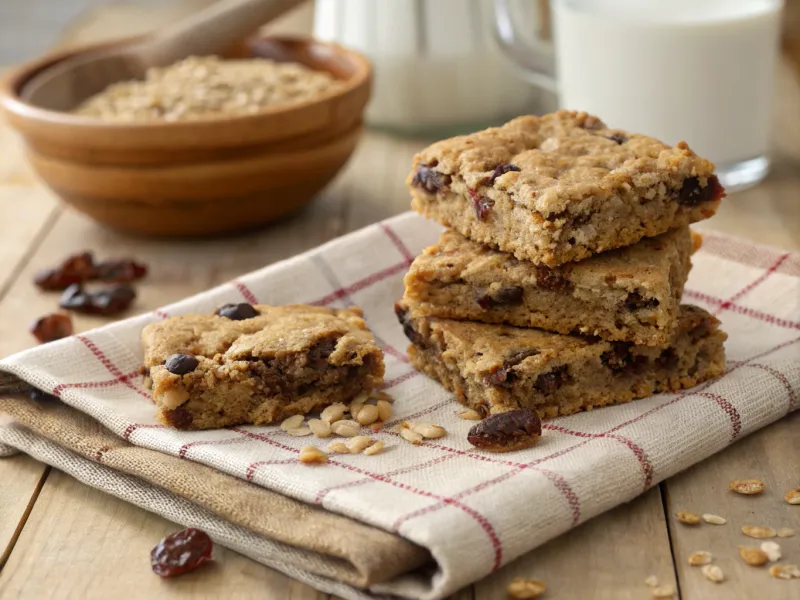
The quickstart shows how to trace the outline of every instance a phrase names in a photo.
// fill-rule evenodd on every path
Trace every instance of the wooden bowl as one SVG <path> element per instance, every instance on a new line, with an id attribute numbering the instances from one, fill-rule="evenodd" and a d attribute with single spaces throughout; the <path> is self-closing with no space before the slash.
<path id="1" fill-rule="evenodd" d="M 345 83 L 340 89 L 313 100 L 282 107 L 274 107 L 252 115 L 214 118 L 186 122 L 114 123 L 39 108 L 21 100 L 20 91 L 35 73 L 75 53 L 96 49 L 98 45 L 42 58 L 13 72 L 0 84 L 0 100 L 10 123 L 23 135 L 31 165 L 44 182 L 69 204 L 104 224 L 140 234 L 175 236 L 203 235 L 233 231 L 267 223 L 308 203 L 331 180 L 353 152 L 360 135 L 362 114 L 370 95 L 371 67 L 363 56 L 340 46 L 297 37 L 256 38 L 234 53 L 302 63 L 314 69 L 327 71 Z"/>

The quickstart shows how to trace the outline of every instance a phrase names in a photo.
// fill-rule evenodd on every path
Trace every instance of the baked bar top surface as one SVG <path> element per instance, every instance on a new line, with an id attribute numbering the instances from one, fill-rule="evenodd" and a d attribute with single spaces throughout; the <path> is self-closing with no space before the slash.
<path id="1" fill-rule="evenodd" d="M 212 359 L 220 354 L 216 362 L 270 358 L 283 355 L 307 352 L 322 341 L 335 341 L 335 346 L 327 359 L 330 364 L 347 364 L 355 353 L 361 356 L 380 352 L 363 319 L 363 313 L 359 308 L 337 309 L 299 305 L 281 306 L 253 305 L 259 314 L 251 318 L 235 320 L 215 315 L 203 315 L 193 314 L 171 318 L 145 327 L 141 336 L 145 354 L 144 364 L 147 369 L 163 364 L 171 354 L 185 354 Z"/>
<path id="2" fill-rule="evenodd" d="M 644 239 L 632 246 L 593 256 L 585 260 L 549 268 L 518 260 L 514 256 L 471 241 L 453 230 L 444 231 L 436 245 L 427 248 L 413 262 L 405 279 L 406 292 L 411 298 L 419 299 L 420 287 L 430 282 L 446 284 L 465 282 L 488 287 L 497 282 L 505 284 L 539 288 L 577 295 L 583 290 L 602 295 L 604 290 L 617 289 L 639 294 L 645 303 L 651 295 L 669 293 L 671 286 L 670 270 L 677 264 L 682 272 L 687 271 L 683 266 L 694 249 L 694 239 L 688 227 L 681 227 L 656 237 Z"/>
<path id="3" fill-rule="evenodd" d="M 563 110 L 548 115 L 519 117 L 500 127 L 441 141 L 430 146 L 415 156 L 414 169 L 408 180 L 409 185 L 414 185 L 420 166 L 433 170 L 433 175 L 439 175 L 443 185 L 457 176 L 471 191 L 488 185 L 501 188 L 518 204 L 547 217 L 567 211 L 571 203 L 590 197 L 610 197 L 628 187 L 649 188 L 670 180 L 678 182 L 690 177 L 697 178 L 700 187 L 718 183 L 709 181 L 715 169 L 712 162 L 697 156 L 684 141 L 672 147 L 650 137 L 609 128 L 598 118 L 584 113 Z M 427 187 L 417 179 L 416 186 L 436 188 L 435 176 Z"/>

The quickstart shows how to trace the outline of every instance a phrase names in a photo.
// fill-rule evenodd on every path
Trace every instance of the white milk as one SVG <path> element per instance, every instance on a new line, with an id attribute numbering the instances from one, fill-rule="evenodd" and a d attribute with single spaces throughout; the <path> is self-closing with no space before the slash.
<path id="1" fill-rule="evenodd" d="M 763 156 L 767 151 L 773 76 L 780 26 L 781 0 L 554 0 L 556 66 L 561 106 L 598 114 L 609 126 L 644 133 L 672 144 L 685 139 L 695 151 L 723 166 Z"/>

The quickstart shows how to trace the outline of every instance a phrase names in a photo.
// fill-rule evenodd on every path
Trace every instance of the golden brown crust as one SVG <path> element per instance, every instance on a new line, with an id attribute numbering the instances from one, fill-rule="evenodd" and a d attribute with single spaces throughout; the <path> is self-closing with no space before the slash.
<path id="1" fill-rule="evenodd" d="M 184 429 L 204 429 L 247 423 L 272 423 L 294 414 L 304 414 L 332 403 L 346 401 L 364 391 L 369 391 L 381 383 L 384 370 L 382 354 L 366 325 L 359 308 L 337 309 L 299 305 L 276 307 L 265 305 L 253 305 L 258 315 L 240 320 L 213 315 L 185 315 L 149 325 L 143 330 L 142 339 L 145 352 L 145 366 L 152 381 L 154 400 L 159 409 L 159 419 L 172 426 Z M 171 373 L 165 364 L 168 357 L 177 354 L 190 355 L 197 363 L 187 373 Z"/>
<path id="2" fill-rule="evenodd" d="M 519 117 L 503 126 L 438 142 L 417 154 L 408 182 L 413 195 L 413 209 L 473 239 L 539 264 L 555 266 L 635 242 L 713 215 L 724 192 L 713 174 L 715 165 L 694 153 L 683 141 L 672 148 L 650 137 L 607 128 L 600 120 L 584 113 L 561 111 L 550 115 Z"/>
<path id="3" fill-rule="evenodd" d="M 470 241 L 453 230 L 444 231 L 438 242 L 415 259 L 405 279 L 405 301 L 414 316 L 430 316 L 534 327 L 564 334 L 576 332 L 614 340 L 661 346 L 668 344 L 677 318 L 681 294 L 691 266 L 692 238 L 687 226 L 641 241 L 637 244 L 551 269 L 518 260 L 513 256 Z"/>

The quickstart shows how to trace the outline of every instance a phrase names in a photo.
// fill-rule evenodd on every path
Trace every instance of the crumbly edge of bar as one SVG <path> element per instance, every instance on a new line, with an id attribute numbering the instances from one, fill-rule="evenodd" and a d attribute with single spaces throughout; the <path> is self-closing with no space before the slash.
<path id="1" fill-rule="evenodd" d="M 473 201 L 462 182 L 463 190 L 447 191 L 432 194 L 418 188 L 412 188 L 412 209 L 421 214 L 457 231 L 472 240 L 514 254 L 517 258 L 552 267 L 588 258 L 595 254 L 631 245 L 646 237 L 653 237 L 673 228 L 687 225 L 713 216 L 719 204 L 719 199 L 701 203 L 695 206 L 680 205 L 675 199 L 676 191 L 662 183 L 640 192 L 631 187 L 611 197 L 593 196 L 579 204 L 587 206 L 574 214 L 559 216 L 551 220 L 515 202 L 506 194 L 495 190 L 489 197 L 493 203 L 493 208 L 483 221 L 478 217 Z M 649 196 L 643 204 L 640 198 Z"/>
<path id="2" fill-rule="evenodd" d="M 362 392 L 368 392 L 381 385 L 385 366 L 379 353 L 372 353 L 361 357 L 361 364 L 319 367 L 301 367 L 278 363 L 271 368 L 261 361 L 234 361 L 221 365 L 215 365 L 206 359 L 201 360 L 200 368 L 183 376 L 170 374 L 163 366 L 154 367 L 150 372 L 153 383 L 153 398 L 158 408 L 157 416 L 162 423 L 181 429 L 206 429 L 245 424 L 268 424 L 277 422 L 296 414 L 307 414 L 337 402 L 346 402 Z M 179 394 L 179 399 L 187 398 L 175 408 L 166 405 L 171 394 Z"/>
<path id="3" fill-rule="evenodd" d="M 614 352 L 621 345 L 602 342 L 596 345 L 584 347 L 585 352 L 574 352 L 572 361 L 567 360 L 545 372 L 532 373 L 515 380 L 509 388 L 490 384 L 475 374 L 463 372 L 457 358 L 450 352 L 445 360 L 437 341 L 424 340 L 424 345 L 412 344 L 409 348 L 410 361 L 418 369 L 438 381 L 454 394 L 459 402 L 481 413 L 496 413 L 521 408 L 534 408 L 541 418 L 552 418 L 613 404 L 624 403 L 658 393 L 688 388 L 722 374 L 725 367 L 724 340 L 728 337 L 714 324 L 706 334 L 693 342 L 690 331 L 680 331 L 671 346 L 664 350 L 647 347 L 633 347 L 632 354 L 646 360 L 647 364 L 633 362 L 630 372 L 613 373 L 603 362 L 603 353 Z M 564 382 L 549 393 L 533 391 L 541 381 L 545 389 L 549 380 Z M 596 379 L 601 385 L 592 385 L 591 379 Z M 565 379 L 560 378 L 565 364 Z"/>
<path id="4" fill-rule="evenodd" d="M 435 317 L 539 328 L 563 334 L 577 333 L 597 336 L 610 341 L 628 341 L 638 344 L 656 346 L 667 346 L 676 325 L 680 301 L 691 264 L 692 238 L 687 235 L 667 250 L 673 254 L 664 262 L 669 265 L 669 274 L 634 283 L 628 275 L 622 288 L 608 278 L 616 279 L 614 270 L 601 280 L 604 289 L 597 289 L 571 281 L 569 271 L 545 271 L 553 290 L 540 287 L 538 272 L 534 283 L 529 272 L 509 274 L 501 269 L 491 269 L 491 282 L 488 286 L 462 271 L 444 272 L 436 260 L 430 260 L 430 255 L 447 260 L 447 253 L 437 256 L 437 245 L 428 249 L 414 261 L 405 279 L 404 301 L 414 317 Z M 641 303 L 641 307 L 632 309 L 636 302 Z M 656 300 L 657 306 L 650 306 Z"/>

